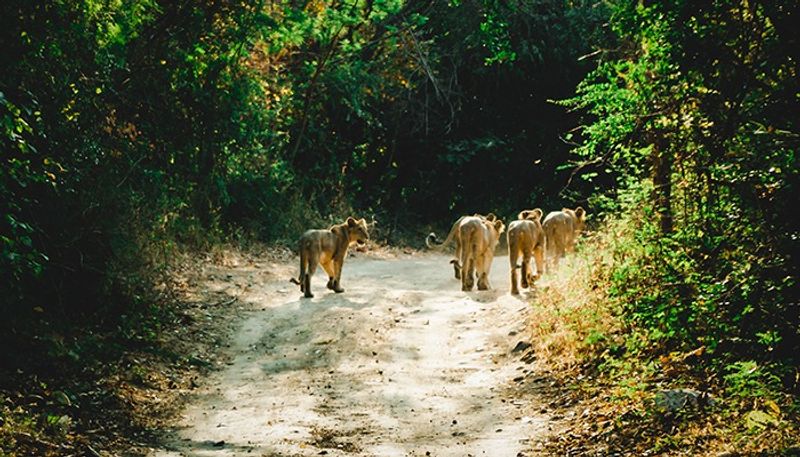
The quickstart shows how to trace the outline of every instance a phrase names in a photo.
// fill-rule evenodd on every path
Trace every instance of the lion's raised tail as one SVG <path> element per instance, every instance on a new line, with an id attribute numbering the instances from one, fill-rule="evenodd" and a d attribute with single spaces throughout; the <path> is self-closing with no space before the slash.
<path id="1" fill-rule="evenodd" d="M 439 243 L 438 238 L 434 232 L 430 232 L 425 239 L 425 244 L 428 249 L 432 249 L 439 248 L 447 246 L 451 242 L 452 242 L 457 233 L 459 224 L 462 218 L 459 218 L 453 225 L 447 237 L 443 242 Z"/>
<path id="2" fill-rule="evenodd" d="M 425 239 L 425 244 L 428 249 L 432 249 L 437 246 L 440 246 L 444 243 L 437 243 L 438 238 L 434 232 L 430 232 Z"/>

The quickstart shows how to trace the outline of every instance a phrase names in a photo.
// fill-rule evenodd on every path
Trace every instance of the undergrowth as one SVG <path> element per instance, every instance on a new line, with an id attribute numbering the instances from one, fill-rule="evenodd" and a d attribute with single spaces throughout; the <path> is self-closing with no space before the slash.
<path id="1" fill-rule="evenodd" d="M 721 297 L 734 301 L 730 285 L 712 291 L 701 286 L 709 282 L 709 273 L 692 261 L 692 248 L 670 249 L 672 240 L 656 240 L 650 236 L 647 209 L 627 209 L 605 219 L 597 230 L 584 236 L 578 253 L 564 261 L 560 269 L 546 277 L 534 305 L 531 321 L 531 341 L 543 367 L 576 391 L 577 410 L 592 411 L 583 415 L 585 424 L 570 424 L 572 446 L 588 453 L 632 452 L 641 455 L 715 455 L 724 451 L 742 455 L 799 455 L 800 405 L 797 401 L 797 368 L 791 357 L 779 357 L 768 346 L 780 338 L 783 322 L 774 322 L 774 330 L 755 330 L 753 344 L 765 344 L 764 352 L 729 342 L 747 338 L 748 327 L 733 313 L 717 309 Z M 715 266 L 716 273 L 728 266 L 722 263 Z"/>

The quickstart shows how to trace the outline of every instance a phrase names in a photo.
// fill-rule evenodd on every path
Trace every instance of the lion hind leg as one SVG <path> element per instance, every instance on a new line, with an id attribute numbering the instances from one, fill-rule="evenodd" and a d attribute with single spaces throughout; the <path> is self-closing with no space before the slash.
<path id="1" fill-rule="evenodd" d="M 554 241 L 552 260 L 553 258 L 553 268 L 558 269 L 561 258 L 566 255 L 565 240 L 560 236 L 556 236 Z"/>
<path id="2" fill-rule="evenodd" d="M 462 289 L 465 291 L 471 291 L 475 284 L 475 264 L 474 259 L 471 258 L 467 260 L 467 265 L 465 269 L 466 270 L 462 270 L 462 278 L 464 286 Z"/>
<path id="3" fill-rule="evenodd" d="M 529 264 L 524 261 L 523 262 L 520 275 L 521 277 L 521 287 L 526 289 L 529 288 L 532 281 L 531 280 Z"/>
<path id="4" fill-rule="evenodd" d="M 462 283 L 462 291 L 471 291 L 474 286 L 474 282 L 475 266 L 473 258 L 466 258 L 462 265 L 461 277 Z"/>
<path id="5" fill-rule="evenodd" d="M 462 246 L 460 254 L 461 264 L 461 271 L 460 273 L 462 285 L 462 291 L 469 291 L 473 288 L 472 279 L 474 268 L 469 250 L 469 246 Z"/>
<path id="6" fill-rule="evenodd" d="M 454 268 L 454 275 L 455 279 L 461 279 L 462 269 L 462 264 L 459 263 L 459 259 L 461 258 L 462 254 L 462 249 L 460 240 L 457 240 L 456 243 L 455 255 L 455 259 L 451 262 Z"/>
<path id="7" fill-rule="evenodd" d="M 307 256 L 301 244 L 300 251 L 300 260 L 299 275 L 298 279 L 291 278 L 291 282 L 296 284 L 300 286 L 300 290 L 305 294 L 307 287 L 305 278 L 306 278 L 307 263 L 308 261 Z"/>
<path id="8" fill-rule="evenodd" d="M 491 287 L 489 277 L 493 260 L 493 253 L 491 248 L 487 248 L 481 257 L 480 262 L 478 274 L 478 286 L 479 290 L 489 290 Z"/>
<path id="9" fill-rule="evenodd" d="M 475 285 L 477 273 L 477 263 L 474 255 L 469 258 L 469 264 L 467 276 L 468 282 L 468 289 L 471 290 Z"/>
<path id="10" fill-rule="evenodd" d="M 479 276 L 477 282 L 477 289 L 482 291 L 489 290 L 490 286 L 489 285 L 488 276 L 485 272 L 481 272 Z"/>
<path id="11" fill-rule="evenodd" d="M 306 271 L 304 279 L 304 292 L 306 298 L 313 298 L 314 295 L 311 292 L 310 282 L 311 278 L 316 272 L 317 267 L 319 262 L 319 257 L 313 254 L 308 257 L 306 268 Z"/>
<path id="12" fill-rule="evenodd" d="M 560 253 L 560 244 L 559 235 L 553 231 L 551 231 L 546 234 L 545 247 L 544 249 L 545 253 L 545 269 L 549 272 L 553 272 L 557 269 Z"/>
<path id="13" fill-rule="evenodd" d="M 509 243 L 509 250 L 510 272 L 511 295 L 517 295 L 521 292 L 519 292 L 517 276 L 517 269 L 518 251 L 515 246 L 513 248 Z"/>
<path id="14" fill-rule="evenodd" d="M 477 286 L 478 290 L 490 290 L 489 275 L 492 258 L 488 255 L 481 260 L 480 267 L 477 272 Z"/>
<path id="15" fill-rule="evenodd" d="M 536 281 L 543 276 L 545 272 L 544 252 L 544 248 L 541 244 L 534 248 L 533 252 L 534 262 L 535 262 L 536 272 L 533 276 Z"/>
<path id="16" fill-rule="evenodd" d="M 533 281 L 531 269 L 531 253 L 526 251 L 523 255 L 521 277 L 522 275 L 522 287 L 527 288 L 531 287 Z"/>

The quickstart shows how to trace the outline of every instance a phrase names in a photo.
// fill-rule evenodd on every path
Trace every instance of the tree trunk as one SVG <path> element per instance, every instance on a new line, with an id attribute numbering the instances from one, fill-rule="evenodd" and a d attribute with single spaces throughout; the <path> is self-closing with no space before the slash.
<path id="1" fill-rule="evenodd" d="M 666 235 L 671 233 L 673 228 L 672 199 L 672 166 L 673 159 L 671 151 L 664 137 L 657 137 L 653 143 L 652 157 L 653 173 L 652 178 L 654 186 L 654 191 L 653 200 L 655 204 L 655 210 L 658 215 L 660 229 L 662 234 Z"/>

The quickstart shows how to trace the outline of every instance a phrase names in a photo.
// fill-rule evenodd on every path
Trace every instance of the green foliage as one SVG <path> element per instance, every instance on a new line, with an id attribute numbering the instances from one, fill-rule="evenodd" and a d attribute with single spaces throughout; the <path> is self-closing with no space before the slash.
<path id="1" fill-rule="evenodd" d="M 1 311 L 16 316 L 5 335 L 28 334 L 30 346 L 57 340 L 34 336 L 61 326 L 101 323 L 110 328 L 126 328 L 125 315 L 147 320 L 152 305 L 170 293 L 166 272 L 182 248 L 203 248 L 218 240 L 238 236 L 287 241 L 310 226 L 327 225 L 346 213 L 375 214 L 380 221 L 450 221 L 454 212 L 495 210 L 510 212 L 546 199 L 557 202 L 565 171 L 553 172 L 569 148 L 552 134 L 573 121 L 545 100 L 569 93 L 591 64 L 575 60 L 590 50 L 589 40 L 577 39 L 580 30 L 596 30 L 608 13 L 589 2 L 413 2 L 389 0 L 347 2 L 233 1 L 176 3 L 157 0 L 48 2 L 13 0 L 0 5 L 0 36 L 5 47 L 0 59 L 0 141 L 6 154 L 0 175 Z M 507 191 L 497 192 L 496 177 L 503 175 Z M 597 42 L 602 33 L 587 34 Z"/>
<path id="2" fill-rule="evenodd" d="M 800 313 L 798 307 L 796 229 L 786 218 L 793 210 L 790 194 L 798 189 L 797 124 L 789 113 L 800 110 L 798 64 L 793 53 L 799 36 L 786 26 L 786 15 L 798 14 L 796 3 L 723 1 L 704 4 L 674 1 L 655 3 L 612 2 L 611 26 L 620 42 L 578 86 L 576 97 L 558 103 L 583 111 L 588 117 L 581 130 L 576 164 L 588 171 L 589 177 L 607 176 L 617 181 L 613 193 L 593 198 L 609 212 L 617 213 L 632 232 L 614 242 L 608 294 L 628 326 L 621 358 L 646 359 L 700 349 L 709 350 L 696 369 L 719 373 L 731 398 L 778 401 L 778 392 L 797 389 L 797 355 L 800 350 Z"/>
<path id="3" fill-rule="evenodd" d="M 732 397 L 744 400 L 756 398 L 760 399 L 773 400 L 775 393 L 780 387 L 780 379 L 769 370 L 754 361 L 736 361 L 726 368 L 727 373 L 724 377 L 727 393 Z"/>
<path id="4" fill-rule="evenodd" d="M 36 148 L 29 142 L 33 129 L 26 119 L 39 114 L 28 112 L 24 113 L 4 97 L 4 93 L 0 92 L 0 119 L 6 151 L 5 162 L 0 170 L 0 191 L 5 197 L 0 204 L 0 214 L 4 215 L 0 223 L 0 241 L 2 245 L 0 256 L 0 269 L 9 275 L 9 279 L 17 282 L 28 276 L 38 276 L 48 258 L 34 246 L 33 240 L 37 233 L 23 211 L 34 202 L 25 192 L 28 188 L 40 185 L 55 185 L 57 177 L 48 168 L 51 163 L 48 158 L 38 160 Z"/>
<path id="5" fill-rule="evenodd" d="M 484 45 L 489 50 L 489 56 L 485 58 L 485 64 L 490 65 L 496 63 L 510 63 L 517 59 L 516 52 L 512 48 L 509 35 L 509 25 L 500 11 L 500 7 L 499 2 L 491 1 L 487 1 L 485 4 L 484 18 L 479 27 Z"/>

